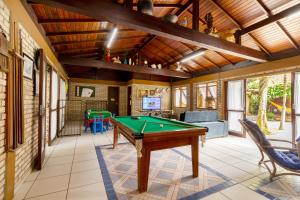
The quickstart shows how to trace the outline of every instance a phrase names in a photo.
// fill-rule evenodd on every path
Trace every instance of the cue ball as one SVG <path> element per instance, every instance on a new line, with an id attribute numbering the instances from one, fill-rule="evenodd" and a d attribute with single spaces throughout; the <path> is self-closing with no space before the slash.
<path id="1" fill-rule="evenodd" d="M 163 124 L 160 124 L 160 127 L 163 128 Z"/>

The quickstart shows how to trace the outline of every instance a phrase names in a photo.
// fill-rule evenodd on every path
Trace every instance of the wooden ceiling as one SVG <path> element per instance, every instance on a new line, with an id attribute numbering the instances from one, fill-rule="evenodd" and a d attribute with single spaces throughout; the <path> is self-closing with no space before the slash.
<path id="1" fill-rule="evenodd" d="M 161 64 L 165 67 L 174 70 L 177 66 L 176 62 L 195 51 L 205 51 L 204 55 L 195 58 L 182 64 L 183 71 L 192 73 L 221 71 L 224 66 L 229 66 L 247 60 L 248 56 L 242 56 L 248 52 L 260 59 L 255 60 L 263 61 L 262 57 L 269 59 L 275 59 L 287 50 L 292 56 L 294 51 L 299 53 L 300 37 L 300 17 L 287 17 L 293 12 L 300 11 L 300 0 L 199 0 L 199 11 L 193 10 L 198 0 L 154 0 L 154 16 L 159 18 L 169 13 L 178 15 L 180 20 L 188 18 L 188 28 L 203 32 L 205 14 L 212 13 L 214 20 L 214 25 L 218 31 L 225 31 L 233 29 L 240 30 L 241 36 L 241 45 L 223 43 L 230 51 L 218 47 L 214 49 L 215 38 L 209 38 L 210 44 L 192 42 L 202 35 L 192 38 L 195 34 L 191 33 L 176 25 L 168 24 L 167 30 L 160 30 L 159 25 L 144 28 L 142 19 L 133 25 L 126 25 L 126 19 L 122 20 L 114 19 L 113 14 L 102 19 L 101 14 L 87 16 L 61 8 L 55 4 L 57 0 L 24 0 L 26 5 L 33 13 L 59 57 L 76 57 L 94 59 L 101 59 L 107 41 L 112 28 L 116 25 L 119 29 L 118 36 L 111 49 L 112 55 L 125 55 L 134 56 L 138 54 L 142 59 L 146 59 L 150 63 Z M 136 10 L 136 1 L 124 0 L 118 0 L 119 7 L 127 7 L 128 17 L 134 16 L 135 12 L 129 12 L 130 7 Z M 158 21 L 148 16 L 144 16 L 145 21 L 156 22 Z M 175 30 L 181 30 L 176 36 L 177 40 L 171 37 L 172 33 L 177 34 Z M 60 2 L 70 4 L 74 2 L 65 0 Z M 115 4 L 105 0 L 113 6 L 106 9 L 113 9 Z M 193 19 L 193 13 L 198 13 L 199 15 Z M 66 68 L 71 77 L 73 72 Z M 241 54 L 236 54 L 235 50 L 240 50 Z M 132 27 L 142 27 L 138 30 Z M 116 20 L 121 23 L 113 24 Z M 199 25 L 193 24 L 197 20 Z M 262 52 L 261 55 L 255 52 Z M 122 16 L 121 12 L 117 13 Z M 82 8 L 83 13 L 85 8 Z"/>

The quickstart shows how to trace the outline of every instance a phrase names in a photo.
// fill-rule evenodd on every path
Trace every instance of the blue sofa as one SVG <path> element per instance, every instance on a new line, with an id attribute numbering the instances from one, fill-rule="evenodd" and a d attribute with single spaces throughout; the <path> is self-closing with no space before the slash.
<path id="1" fill-rule="evenodd" d="M 187 111 L 183 113 L 182 113 L 179 119 L 185 122 L 191 123 L 203 126 L 208 128 L 208 132 L 206 138 L 212 138 L 223 137 L 228 136 L 228 122 L 223 120 L 218 120 L 218 115 L 217 111 Z"/>

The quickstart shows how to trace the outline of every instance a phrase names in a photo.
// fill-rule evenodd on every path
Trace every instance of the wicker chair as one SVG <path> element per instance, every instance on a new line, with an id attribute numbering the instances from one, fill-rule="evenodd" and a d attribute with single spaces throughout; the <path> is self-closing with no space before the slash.
<path id="1" fill-rule="evenodd" d="M 265 136 L 256 124 L 246 119 L 242 120 L 239 120 L 241 124 L 246 131 L 255 143 L 260 151 L 262 157 L 260 161 L 259 160 L 259 165 L 264 164 L 270 174 L 270 181 L 275 177 L 286 175 L 295 175 L 300 176 L 300 160 L 297 151 L 296 144 L 289 141 L 276 139 L 267 139 Z M 292 146 L 291 148 L 285 147 L 273 146 L 270 141 L 280 142 L 284 143 L 288 143 Z M 277 172 L 276 164 L 290 172 L 278 173 Z M 266 164 L 271 163 L 273 169 Z M 265 154 L 269 159 L 270 160 L 265 160 Z"/>

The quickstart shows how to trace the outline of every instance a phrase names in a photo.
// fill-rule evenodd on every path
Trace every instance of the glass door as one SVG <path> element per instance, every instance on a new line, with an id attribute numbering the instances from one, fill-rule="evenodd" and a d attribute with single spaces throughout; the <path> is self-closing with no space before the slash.
<path id="1" fill-rule="evenodd" d="M 294 91 L 293 108 L 294 130 L 294 134 L 293 141 L 300 136 L 300 72 L 295 72 L 294 77 Z"/>
<path id="2" fill-rule="evenodd" d="M 229 132 L 234 135 L 238 136 L 245 137 L 245 134 L 243 130 L 241 125 L 238 120 L 240 119 L 244 119 L 245 113 L 245 80 L 236 80 L 234 81 L 228 81 L 227 84 L 227 107 L 226 112 L 227 110 L 227 116 Z"/>

